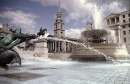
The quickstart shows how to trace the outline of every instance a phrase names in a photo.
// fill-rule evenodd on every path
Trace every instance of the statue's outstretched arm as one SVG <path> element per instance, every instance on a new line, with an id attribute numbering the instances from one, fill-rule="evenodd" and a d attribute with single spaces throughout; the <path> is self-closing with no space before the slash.
<path id="1" fill-rule="evenodd" d="M 7 46 L 9 48 L 11 48 L 25 41 L 24 39 L 16 39 L 16 40 L 12 42 L 12 43 Z"/>
<path id="2" fill-rule="evenodd" d="M 27 34 L 14 34 L 14 37 L 17 38 L 23 39 L 28 38 L 33 39 L 37 38 L 37 35 Z"/>
<path id="3" fill-rule="evenodd" d="M 17 39 L 10 44 L 9 43 L 8 48 L 11 48 L 19 44 L 28 40 L 30 40 L 30 38 L 18 39 L 20 38 Z"/>

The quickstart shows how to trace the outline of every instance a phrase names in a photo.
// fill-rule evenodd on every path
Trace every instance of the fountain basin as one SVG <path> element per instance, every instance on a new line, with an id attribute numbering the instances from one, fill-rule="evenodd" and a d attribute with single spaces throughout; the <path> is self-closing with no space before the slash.
<path id="1" fill-rule="evenodd" d="M 110 32 L 104 29 L 93 29 L 91 30 L 87 30 L 82 32 L 81 35 L 85 37 L 96 39 L 99 39 L 104 37 L 110 34 Z"/>
<path id="2" fill-rule="evenodd" d="M 98 43 L 94 43 L 89 45 L 100 52 L 98 52 L 97 52 L 93 50 L 84 48 L 80 46 L 75 46 L 74 51 L 73 49 L 71 56 L 70 54 L 70 58 L 73 60 L 86 61 L 97 61 L 95 60 L 99 61 L 97 60 L 102 61 L 106 61 L 106 57 L 102 55 L 99 53 L 101 52 L 105 54 L 106 56 L 107 54 L 107 57 L 110 57 L 115 60 L 124 60 L 130 58 L 128 57 L 129 55 L 127 51 L 126 46 L 123 44 L 119 44 L 121 45 L 114 43 L 103 43 L 105 44 Z"/>
<path id="3" fill-rule="evenodd" d="M 102 43 L 106 41 L 107 40 L 102 39 L 105 37 L 111 34 L 110 33 L 110 32 L 104 29 L 93 29 L 91 30 L 86 30 L 81 33 L 82 36 L 86 38 L 89 38 L 88 42 L 95 43 Z"/>

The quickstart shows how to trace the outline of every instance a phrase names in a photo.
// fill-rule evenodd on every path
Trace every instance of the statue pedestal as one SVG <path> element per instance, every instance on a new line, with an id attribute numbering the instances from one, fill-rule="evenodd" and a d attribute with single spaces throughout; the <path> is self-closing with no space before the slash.
<path id="1" fill-rule="evenodd" d="M 35 43 L 34 56 L 36 55 L 37 56 L 41 57 L 48 58 L 48 51 L 47 44 L 47 40 L 42 39 L 38 39 L 38 40 L 33 43 Z"/>

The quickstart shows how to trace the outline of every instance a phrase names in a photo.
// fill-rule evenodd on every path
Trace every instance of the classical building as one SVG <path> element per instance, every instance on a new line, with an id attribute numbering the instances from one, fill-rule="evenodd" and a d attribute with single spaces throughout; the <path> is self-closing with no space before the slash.
<path id="1" fill-rule="evenodd" d="M 77 41 L 80 39 L 77 39 L 65 37 L 65 32 L 64 25 L 65 25 L 62 19 L 62 14 L 60 6 L 60 0 L 59 0 L 58 11 L 56 15 L 57 17 L 54 24 L 54 35 L 50 35 L 47 37 L 49 37 L 56 38 L 54 37 L 61 39 L 59 38 L 63 39 L 66 39 L 72 41 Z M 52 52 L 59 53 L 59 52 L 62 53 L 60 52 L 69 53 L 72 51 L 73 44 L 72 43 L 60 41 L 48 40 L 47 42 L 48 50 L 51 54 L 51 52 L 54 53 Z"/>
<path id="2" fill-rule="evenodd" d="M 129 11 L 125 11 L 117 14 L 110 14 L 109 16 L 105 17 L 105 27 L 107 27 L 113 30 L 115 30 L 115 32 L 117 39 L 117 43 L 122 43 L 126 44 L 127 49 L 129 52 L 130 54 L 130 10 L 127 10 Z"/>

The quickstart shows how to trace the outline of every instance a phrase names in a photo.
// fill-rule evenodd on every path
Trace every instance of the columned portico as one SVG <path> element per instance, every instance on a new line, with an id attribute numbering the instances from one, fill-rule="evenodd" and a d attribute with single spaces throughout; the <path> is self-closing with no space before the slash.
<path id="1" fill-rule="evenodd" d="M 56 15 L 57 15 L 57 17 L 54 24 L 54 36 L 58 38 L 64 38 L 65 36 L 64 23 L 62 19 L 62 15 L 60 5 L 60 0 L 59 0 L 58 11 Z M 54 48 L 55 48 L 55 52 L 63 52 L 64 49 L 66 52 L 66 46 L 63 45 L 66 43 L 59 41 L 55 41 L 53 45 L 55 45 Z"/>
<path id="2" fill-rule="evenodd" d="M 65 36 L 64 23 L 62 19 L 62 15 L 60 5 L 60 0 L 59 0 L 58 11 L 56 15 L 57 16 L 54 24 L 54 35 L 50 35 L 50 37 L 54 38 L 65 39 L 66 37 Z M 71 43 L 61 41 L 49 40 L 48 43 L 48 47 L 50 54 L 51 52 L 54 53 L 66 53 L 71 51 L 71 49 L 72 51 L 71 46 L 72 48 Z"/>

